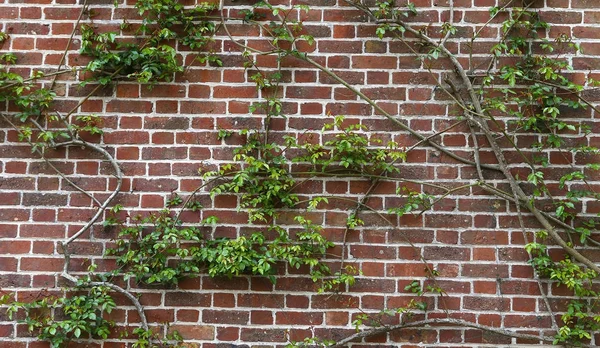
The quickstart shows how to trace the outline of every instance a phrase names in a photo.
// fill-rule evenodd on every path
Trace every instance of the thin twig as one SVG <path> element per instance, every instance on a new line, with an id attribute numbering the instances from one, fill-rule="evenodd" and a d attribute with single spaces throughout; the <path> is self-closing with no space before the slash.
<path id="1" fill-rule="evenodd" d="M 67 54 L 74 37 L 82 18 L 88 7 L 87 2 L 89 0 L 84 0 L 82 6 L 80 13 L 74 25 L 68 41 L 58 66 L 57 71 L 61 69 L 66 59 Z M 55 75 L 49 88 L 50 91 L 54 88 L 56 81 L 58 75 Z"/>
<path id="2" fill-rule="evenodd" d="M 49 159 L 45 157 L 44 152 L 38 148 L 35 148 L 35 151 L 46 164 L 55 171 L 57 175 L 58 175 L 70 185 L 78 191 L 82 193 L 92 200 L 97 206 L 101 206 L 101 204 L 97 198 L 93 196 L 93 195 L 76 184 L 56 167 Z M 1 114 L 0 115 L 6 122 L 10 124 L 12 128 L 19 132 L 20 132 L 19 128 L 13 123 L 7 115 Z M 36 145 L 29 139 L 27 141 L 32 148 Z"/>
<path id="3" fill-rule="evenodd" d="M 73 69 L 63 70 L 58 71 L 41 75 L 37 76 L 33 76 L 29 78 L 25 79 L 21 81 L 14 81 L 4 85 L 0 86 L 0 90 L 10 88 L 17 85 L 21 85 L 27 82 L 43 79 L 43 78 L 55 76 L 67 73 L 74 72 L 76 72 L 80 69 L 74 68 Z M 3 80 L 4 84 L 8 80 Z"/>
<path id="4" fill-rule="evenodd" d="M 485 120 L 481 120 L 475 119 L 475 114 L 479 115 L 483 115 L 484 111 L 481 105 L 480 100 L 465 70 L 456 57 L 444 46 L 438 44 L 421 31 L 415 29 L 406 23 L 400 20 L 394 20 L 392 21 L 428 44 L 438 49 L 451 61 L 467 90 L 474 110 L 471 113 L 467 108 L 465 115 L 472 122 L 480 127 L 484 133 L 498 161 L 500 170 L 502 171 L 509 184 L 515 200 L 518 213 L 519 221 L 524 230 L 524 224 L 519 203 L 521 199 L 525 200 L 525 206 L 533 213 L 536 218 L 552 237 L 566 252 L 598 273 L 600 268 L 573 248 L 568 245 L 560 236 L 544 216 L 527 198 L 524 192 L 518 185 L 508 167 L 504 154 L 493 136 Z M 553 328 L 558 329 L 553 315 L 547 299 L 538 278 L 538 285 L 546 302 L 547 309 L 551 314 L 553 321 Z M 374 15 L 368 9 L 364 11 L 374 17 Z"/>
<path id="5" fill-rule="evenodd" d="M 449 5 L 450 17 L 448 22 L 447 23 L 452 27 L 454 23 L 454 0 L 449 0 Z M 448 30 L 444 37 L 440 42 L 439 44 L 441 45 L 445 45 L 446 41 L 448 40 L 451 35 L 451 30 Z"/>

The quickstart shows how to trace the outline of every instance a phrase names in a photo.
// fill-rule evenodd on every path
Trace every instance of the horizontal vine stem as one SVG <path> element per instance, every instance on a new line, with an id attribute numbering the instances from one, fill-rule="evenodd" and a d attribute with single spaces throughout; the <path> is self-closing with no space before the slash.
<path id="1" fill-rule="evenodd" d="M 520 333 L 503 329 L 491 327 L 463 320 L 450 318 L 438 318 L 436 319 L 429 319 L 389 326 L 384 326 L 369 330 L 362 331 L 345 338 L 328 347 L 329 348 L 343 348 L 349 343 L 358 340 L 376 335 L 406 328 L 419 327 L 425 327 L 433 325 L 441 326 L 442 325 L 458 326 L 478 329 L 497 334 L 514 338 L 540 341 L 545 342 L 553 342 L 555 337 L 540 336 L 529 334 Z"/>

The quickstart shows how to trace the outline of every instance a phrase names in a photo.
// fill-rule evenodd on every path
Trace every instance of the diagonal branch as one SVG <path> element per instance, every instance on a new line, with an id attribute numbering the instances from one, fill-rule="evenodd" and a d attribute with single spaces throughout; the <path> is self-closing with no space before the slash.
<path id="1" fill-rule="evenodd" d="M 414 35 L 425 43 L 436 48 L 450 60 L 460 78 L 463 83 L 473 107 L 473 113 L 467 112 L 466 115 L 469 120 L 478 125 L 485 135 L 498 162 L 498 167 L 503 174 L 511 188 L 515 201 L 525 200 L 525 207 L 529 210 L 557 244 L 561 246 L 563 250 L 575 259 L 593 270 L 600 275 L 600 267 L 573 248 L 566 242 L 562 238 L 547 218 L 529 201 L 528 197 L 519 185 L 510 171 L 504 154 L 488 125 L 486 121 L 475 117 L 477 115 L 483 115 L 485 113 L 478 95 L 466 71 L 455 55 L 451 52 L 444 45 L 440 45 L 434 40 L 421 31 L 415 29 L 407 23 L 399 19 L 387 20 L 381 20 L 375 17 L 369 8 L 359 7 L 378 23 L 392 23 L 401 26 L 408 32 Z M 349 3 L 356 6 L 356 2 L 352 0 L 345 0 Z"/>

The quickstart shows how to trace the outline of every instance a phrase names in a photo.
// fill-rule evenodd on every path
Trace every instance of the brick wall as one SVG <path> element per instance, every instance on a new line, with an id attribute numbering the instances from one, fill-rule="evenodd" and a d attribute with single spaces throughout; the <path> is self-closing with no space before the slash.
<path id="1" fill-rule="evenodd" d="M 345 246 L 349 261 L 363 271 L 356 284 L 341 295 L 315 294 L 316 288 L 304 272 L 281 267 L 276 285 L 261 277 L 214 279 L 207 276 L 186 280 L 171 289 L 131 287 L 146 308 L 149 321 L 158 324 L 169 322 L 189 341 L 203 347 L 278 346 L 313 335 L 339 339 L 354 333 L 351 323 L 359 313 L 403 306 L 413 297 L 403 289 L 410 282 L 425 276 L 418 252 L 440 273 L 438 280 L 448 296 L 429 298 L 433 312 L 485 325 L 536 334 L 552 334 L 550 317 L 544 306 L 526 254 L 516 211 L 505 202 L 475 189 L 446 197 L 425 215 L 389 216 L 397 228 L 386 226 L 372 214 L 364 213 L 365 227 L 350 231 L 346 245 L 342 246 L 343 227 L 350 210 L 340 205 L 311 213 L 314 222 L 323 225 L 328 238 L 338 243 L 335 253 Z M 133 214 L 158 211 L 174 191 L 186 196 L 202 182 L 197 170 L 229 162 L 241 140 L 240 136 L 217 140 L 218 129 L 260 128 L 262 116 L 248 114 L 248 106 L 261 96 L 242 67 L 239 49 L 220 32 L 214 46 L 224 62 L 223 68 L 192 64 L 171 83 L 161 84 L 152 89 L 128 81 L 96 92 L 80 109 L 80 114 L 100 114 L 106 131 L 98 140 L 117 158 L 125 174 L 124 187 L 113 204 L 120 204 Z M 31 152 L 7 123 L 0 123 L 0 287 L 3 292 L 16 292 L 22 301 L 60 290 L 63 259 L 58 243 L 82 226 L 95 212 L 87 198 L 75 190 Z M 293 1 L 311 5 L 311 10 L 302 16 L 307 31 L 317 39 L 309 53 L 316 61 L 333 70 L 412 128 L 428 136 L 447 127 L 455 121 L 451 104 L 433 83 L 452 71 L 442 61 L 429 72 L 402 43 L 376 39 L 374 25 L 367 23 L 365 15 L 340 0 Z M 408 148 L 418 140 L 401 130 L 324 73 L 290 58 L 285 60 L 283 103 L 287 118 L 273 120 L 272 132 L 323 140 L 320 130 L 330 115 L 340 114 L 369 128 L 368 136 L 395 141 Z M 26 76 L 32 69 L 56 69 L 82 5 L 71 0 L 0 0 L 0 29 L 12 37 L 1 46 L 1 52 L 15 52 L 19 59 L 17 69 Z M 567 57 L 574 64 L 573 78 L 582 81 L 585 77 L 598 76 L 600 39 L 600 3 L 595 0 L 536 0 L 535 5 L 544 20 L 552 23 L 551 36 L 564 32 L 574 35 L 582 44 L 585 53 Z M 515 340 L 474 329 L 446 326 L 408 329 L 372 337 L 359 346 L 422 346 L 467 347 L 539 343 Z M 477 178 L 474 168 L 457 162 L 426 145 L 410 151 L 408 161 L 400 167 L 405 178 L 460 186 Z M 73 147 L 53 152 L 51 161 L 82 187 L 104 198 L 116 184 L 109 166 L 92 152 Z M 457 38 L 450 38 L 449 45 L 467 64 L 468 44 L 462 37 L 470 37 L 489 17 L 488 8 L 498 0 L 454 0 L 454 17 L 460 32 Z M 211 202 L 207 193 L 201 196 L 206 210 L 186 217 L 190 223 L 212 214 L 222 218 L 213 235 L 236 236 L 255 227 L 246 225 L 247 215 L 236 211 L 237 197 L 223 196 Z M 106 271 L 115 263 L 101 256 L 116 232 L 99 224 L 73 245 L 71 269 L 83 273 L 91 258 Z M 368 180 L 330 179 L 312 181 L 301 189 L 304 195 L 334 194 L 358 200 L 369 186 Z M 117 30 L 121 20 L 131 15 L 132 1 L 114 8 L 111 1 L 92 0 L 95 25 Z M 72 74 L 58 78 L 56 110 L 67 113 L 88 92 Z M 40 347 L 25 330 L 0 315 L 0 347 Z M 412 21 L 426 25 L 448 19 L 448 3 L 441 0 L 415 0 L 419 13 Z M 368 203 L 381 213 L 399 205 L 396 182 L 382 182 L 373 193 Z M 473 155 L 467 126 L 459 126 L 438 137 L 441 144 L 465 156 Z M 498 23 L 490 25 L 475 48 L 474 62 L 483 62 L 490 46 L 498 37 Z M 126 299 L 118 297 L 119 307 L 114 316 L 119 326 L 136 323 L 137 312 Z M 229 28 L 237 38 L 259 45 L 258 31 L 233 22 Z M 562 309 L 564 289 L 544 286 L 557 312 Z M 77 54 L 79 43 L 77 34 L 66 61 L 67 66 L 81 66 L 86 60 Z M 568 116 L 597 128 L 594 111 L 587 109 Z M 255 1 L 226 1 L 226 11 L 232 14 Z M 259 57 L 260 66 L 274 66 L 273 57 Z M 586 205 L 587 213 L 598 213 L 597 203 Z M 117 335 L 105 347 L 120 347 Z M 533 220 L 525 220 L 532 232 L 538 227 Z M 482 159 L 492 161 L 491 152 L 483 151 Z M 596 135 L 589 137 L 589 145 L 598 144 Z M 524 135 L 518 141 L 525 144 L 532 139 Z M 182 60 L 193 54 L 181 51 Z"/>

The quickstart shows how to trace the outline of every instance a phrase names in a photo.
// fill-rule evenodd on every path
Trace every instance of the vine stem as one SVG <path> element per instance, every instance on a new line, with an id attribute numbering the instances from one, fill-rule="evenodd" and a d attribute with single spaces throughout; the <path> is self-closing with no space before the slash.
<path id="1" fill-rule="evenodd" d="M 36 149 L 35 150 L 43 161 L 51 167 L 60 177 L 77 190 L 85 195 L 93 201 L 96 205 L 100 207 L 102 205 L 98 199 L 75 183 L 63 173 L 49 160 L 45 156 L 44 152 L 40 149 L 33 147 L 36 145 L 28 138 L 27 141 L 31 147 Z M 11 125 L 15 131 L 20 132 L 19 128 L 10 120 L 10 118 L 3 114 L 1 114 L 5 121 Z M 40 132 L 45 132 L 42 126 L 36 121 L 32 119 L 32 122 Z M 71 131 L 71 135 L 73 135 Z"/>
<path id="2" fill-rule="evenodd" d="M 115 188 L 108 198 L 104 201 L 92 218 L 79 230 L 65 241 L 63 244 L 68 245 L 74 241 L 92 226 L 102 215 L 104 211 L 120 191 L 122 186 L 123 178 L 123 174 L 118 164 L 112 155 L 103 148 L 95 144 L 80 140 L 75 139 L 67 142 L 57 143 L 53 146 L 55 147 L 82 146 L 93 150 L 103 155 L 111 164 L 114 170 L 114 174 L 117 180 L 117 183 Z"/>
<path id="3" fill-rule="evenodd" d="M 67 54 L 75 34 L 82 19 L 84 14 L 88 7 L 88 0 L 84 0 L 82 6 L 81 10 L 77 19 L 74 25 L 68 41 L 64 51 L 61 57 L 57 70 L 61 69 L 66 59 Z M 54 88 L 56 81 L 58 75 L 55 75 L 49 88 L 51 90 Z"/>
<path id="4" fill-rule="evenodd" d="M 441 135 L 449 131 L 465 122 L 465 120 L 461 120 L 440 131 L 430 135 L 425 138 L 420 140 L 405 151 L 407 153 L 411 151 L 422 144 L 422 143 L 426 143 L 430 141 L 433 138 Z"/>
<path id="5" fill-rule="evenodd" d="M 411 128 L 403 124 L 380 107 L 373 101 L 361 92 L 350 85 L 344 80 L 340 78 L 330 70 L 325 68 L 310 58 L 306 55 L 297 55 L 302 59 L 318 68 L 340 82 L 349 89 L 379 111 L 390 120 L 421 140 L 406 152 L 411 151 L 422 142 L 427 143 L 452 157 L 453 155 L 458 161 L 466 160 L 449 151 L 440 145 L 431 141 L 432 138 L 445 132 L 455 127 L 460 123 L 455 124 L 446 129 L 427 137 L 415 131 Z M 385 176 L 386 170 L 382 170 L 377 178 L 371 178 L 372 181 L 370 186 L 357 204 L 351 215 L 357 216 L 363 207 L 367 207 L 366 202 L 379 183 Z M 406 236 L 403 236 L 419 256 L 421 261 L 424 265 L 432 279 L 437 284 L 437 280 L 435 279 L 434 272 L 422 254 Z M 343 236 L 343 240 L 340 271 L 341 273 L 343 269 L 346 255 L 347 235 L 350 229 L 347 223 Z M 292 46 L 293 52 L 297 52 L 295 49 L 295 36 L 291 29 L 285 23 L 285 19 L 282 18 L 281 14 L 276 15 L 282 23 L 289 34 L 293 39 Z M 447 33 L 443 40 L 444 42 L 451 34 Z M 386 221 L 387 221 L 380 212 L 378 215 Z M 394 159 L 390 165 L 393 165 L 398 159 Z M 264 0 L 268 5 L 270 0 Z M 451 21 L 453 18 L 453 14 L 451 14 Z M 445 297 L 441 300 L 445 302 Z M 453 0 L 449 1 L 453 4 Z M 446 309 L 447 316 L 449 314 Z M 448 306 L 444 305 L 445 309 Z"/>
<path id="6" fill-rule="evenodd" d="M 102 84 L 97 84 L 93 90 L 88 94 L 76 105 L 65 115 L 65 118 L 67 118 L 77 111 L 77 109 L 81 106 L 95 93 L 101 88 L 106 86 Z M 112 73 L 108 77 L 111 78 L 118 75 L 119 72 L 124 69 L 125 64 L 117 69 Z"/>
<path id="7" fill-rule="evenodd" d="M 432 325 L 447 325 L 473 328 L 497 334 L 514 338 L 550 342 L 554 342 L 554 337 L 541 336 L 530 334 L 519 333 L 508 330 L 491 327 L 463 320 L 450 318 L 435 318 L 389 326 L 385 326 L 359 332 L 343 339 L 328 347 L 329 348 L 340 348 L 344 347 L 350 342 L 369 337 L 379 334 L 386 333 L 404 328 L 421 327 Z"/>
<path id="8" fill-rule="evenodd" d="M 312 65 L 329 76 L 352 92 L 397 126 L 406 131 L 420 140 L 435 148 L 439 151 L 458 161 L 466 164 L 475 165 L 474 162 L 459 156 L 440 145 L 432 141 L 425 136 L 414 130 L 391 115 L 371 99 L 359 90 L 351 85 L 332 71 L 312 59 L 306 54 L 295 52 L 292 56 Z M 234 44 L 243 49 L 261 55 L 266 55 L 280 52 L 282 50 L 274 50 L 266 52 L 255 49 L 237 41 L 228 30 L 223 12 L 224 6 L 224 0 L 220 0 L 219 10 L 222 16 L 221 21 L 226 34 Z M 481 164 L 481 166 L 487 169 L 500 170 L 497 166 L 489 164 Z M 353 1 L 346 0 L 349 4 L 356 5 Z"/>
<path id="9" fill-rule="evenodd" d="M 547 295 L 545 291 L 537 269 L 533 266 L 534 278 L 535 279 L 543 301 L 549 313 L 553 329 L 558 333 L 559 327 L 553 312 Z M 468 123 L 474 147 L 475 162 L 480 164 L 480 149 L 475 131 L 471 121 Z M 529 243 L 522 214 L 519 203 L 517 202 L 516 207 L 518 214 L 518 218 L 524 240 L 527 245 Z M 480 179 L 480 184 L 486 182 L 480 166 L 477 164 L 477 172 Z M 460 95 L 451 81 L 447 81 L 459 99 Z M 516 145 L 511 140 L 506 132 L 502 131 L 502 133 L 516 149 Z M 532 254 L 528 251 L 527 252 L 529 260 L 533 260 Z M 528 160 L 518 148 L 518 151 L 528 163 Z M 468 117 L 469 110 L 465 108 L 465 115 Z M 497 123 L 495 119 L 491 117 L 493 121 Z M 465 102 L 461 98 L 461 102 Z M 532 168 L 534 167 L 529 163 Z"/>
<path id="10" fill-rule="evenodd" d="M 580 93 L 578 93 L 567 88 L 567 87 L 552 83 L 540 80 L 527 78 L 525 77 L 524 79 L 532 82 L 546 85 L 555 88 L 560 89 L 574 96 L 584 103 L 592 109 L 597 113 L 600 114 L 600 109 L 594 105 L 588 100 L 580 95 Z"/>
<path id="11" fill-rule="evenodd" d="M 470 184 L 466 184 L 450 189 L 448 189 L 447 192 L 441 195 L 435 200 L 427 207 L 421 211 L 418 215 L 422 215 L 427 209 L 432 207 L 440 201 L 452 194 L 458 191 L 476 186 L 478 186 L 481 184 L 478 182 Z"/>
<path id="12" fill-rule="evenodd" d="M 440 288 L 436 279 L 434 270 L 425 258 L 420 250 L 408 237 L 405 232 L 400 229 L 380 212 L 370 206 L 366 204 L 362 200 L 358 201 L 348 198 L 330 195 L 326 196 L 321 196 L 330 199 L 345 201 L 352 203 L 356 203 L 360 207 L 369 211 L 377 215 L 381 220 L 386 222 L 390 227 L 399 232 L 400 235 L 419 257 L 420 262 L 423 263 L 424 267 L 428 274 L 428 277 Z M 442 295 L 441 297 L 444 304 L 444 311 L 448 317 L 449 316 L 448 307 L 446 304 L 445 298 Z M 296 205 L 306 203 L 312 200 L 304 200 L 296 203 Z M 440 295 L 447 294 L 444 290 Z M 342 262 L 344 258 L 342 255 Z"/>
<path id="13" fill-rule="evenodd" d="M 61 243 L 64 260 L 63 271 L 60 276 L 78 286 L 81 279 L 69 274 L 69 270 L 70 254 L 68 248 L 69 244 L 76 240 L 94 224 L 100 217 L 108 206 L 120 191 L 123 179 L 123 174 L 116 160 L 110 153 L 100 146 L 82 140 L 74 139 L 66 142 L 53 143 L 52 148 L 75 146 L 82 146 L 93 150 L 103 155 L 112 164 L 117 180 L 117 184 L 114 191 L 111 194 L 98 208 L 98 210 L 90 220 L 72 236 Z M 147 331 L 149 330 L 147 319 L 143 307 L 137 298 L 130 292 L 115 284 L 108 282 L 93 282 L 85 282 L 84 285 L 89 287 L 100 286 L 106 287 L 125 296 L 131 301 L 139 315 L 142 328 Z M 53 169 L 70 184 L 78 190 L 83 192 L 90 196 L 92 196 L 70 180 L 53 165 L 41 154 L 44 161 L 50 164 Z M 18 131 L 18 127 L 4 114 L 0 114 L 10 125 Z"/>
<path id="14" fill-rule="evenodd" d="M 454 22 L 454 0 L 449 0 L 449 20 L 447 23 L 451 26 L 453 26 Z M 446 42 L 450 37 L 452 33 L 452 30 L 448 30 L 445 35 L 443 39 L 440 41 L 440 45 L 444 45 Z"/>
<path id="15" fill-rule="evenodd" d="M 139 301 L 132 293 L 117 285 L 109 282 L 98 282 L 94 281 L 81 283 L 83 281 L 69 273 L 70 254 L 68 246 L 74 241 L 91 228 L 96 221 L 102 216 L 105 210 L 119 193 L 121 189 L 123 180 L 123 174 L 115 158 L 101 146 L 78 139 L 74 135 L 67 126 L 73 139 L 64 142 L 56 143 L 54 140 L 49 142 L 49 147 L 55 149 L 60 147 L 79 146 L 90 149 L 101 154 L 107 160 L 111 163 L 117 181 L 115 189 L 102 204 L 88 192 L 81 188 L 68 178 L 61 172 L 45 157 L 43 152 L 38 149 L 37 151 L 41 158 L 53 168 L 65 181 L 76 189 L 92 199 L 98 206 L 97 211 L 90 220 L 74 234 L 61 243 L 64 260 L 63 270 L 61 276 L 65 279 L 78 286 L 92 287 L 99 286 L 106 287 L 127 297 L 136 309 L 140 318 L 140 324 L 145 331 L 149 330 L 148 322 L 143 307 Z M 60 70 L 60 65 L 57 72 L 44 75 L 45 77 L 54 75 L 52 85 L 53 87 L 57 76 L 74 70 Z M 82 100 L 78 104 L 74 109 L 70 111 L 67 117 L 71 114 L 91 96 L 95 91 L 99 89 L 100 84 L 89 94 Z M 62 65 L 69 47 L 74 35 L 77 26 L 76 24 L 72 33 L 60 63 Z M 18 132 L 20 132 L 19 128 L 5 114 L 0 114 L 1 117 L 6 121 Z M 39 131 L 43 132 L 46 130 L 33 118 L 32 122 Z M 87 0 L 78 17 L 77 24 L 81 19 L 86 7 Z M 32 140 L 28 140 L 28 143 L 33 146 Z M 24 81 L 36 79 L 40 77 L 35 77 Z M 65 118 L 60 118 L 65 122 Z M 113 75 L 119 71 L 117 70 Z M 2 86 L 5 88 L 9 86 Z"/>
<path id="16" fill-rule="evenodd" d="M 346 169 L 338 169 L 343 173 L 336 173 L 332 171 L 326 172 L 290 172 L 290 175 L 294 176 L 307 176 L 307 178 L 298 184 L 294 186 L 291 190 L 295 189 L 299 187 L 305 182 L 318 175 L 320 176 L 333 177 L 356 178 L 379 179 L 398 182 L 403 182 L 416 184 L 447 191 L 449 188 L 434 183 L 423 181 L 413 180 L 399 177 L 385 176 L 360 172 L 350 172 Z"/>
<path id="17" fill-rule="evenodd" d="M 543 301 L 549 313 L 553 329 L 558 332 L 559 328 L 547 295 L 544 290 L 538 271 L 534 268 L 534 279 L 535 279 Z M 472 140 L 474 145 L 474 153 L 477 172 L 480 179 L 480 187 L 485 181 L 480 164 L 480 149 L 475 131 L 471 120 L 468 123 Z M 528 239 L 519 203 L 517 203 L 516 206 L 519 222 L 525 243 L 528 244 Z M 453 83 L 448 79 L 447 83 L 451 86 L 454 94 L 461 100 L 456 102 L 465 104 Z M 463 108 L 465 112 L 465 116 L 469 116 L 470 109 Z M 529 252 L 527 252 L 529 260 L 533 260 L 533 255 Z M 510 141 L 508 135 L 503 131 L 503 135 Z M 527 159 L 518 148 L 519 153 L 523 156 L 523 157 L 527 162 Z M 516 145 L 511 140 L 511 143 L 516 149 Z M 454 98 L 450 92 L 446 92 Z M 497 123 L 493 117 L 491 118 Z"/>
<path id="18" fill-rule="evenodd" d="M 534 279 L 535 279 L 543 301 L 547 311 L 549 312 L 552 325 L 553 329 L 557 332 L 559 332 L 559 326 L 553 312 L 547 295 L 544 289 L 538 270 L 532 266 L 533 270 Z M 525 226 L 522 213 L 520 208 L 523 202 L 515 199 L 514 195 L 507 194 L 504 198 L 508 200 L 509 202 L 514 200 L 514 202 L 518 215 L 519 223 L 522 233 L 525 245 L 529 244 L 529 240 Z M 491 186 L 485 184 L 481 186 L 489 192 L 493 192 L 496 188 L 490 190 Z M 526 250 L 529 260 L 533 260 L 533 256 L 530 251 Z M 496 191 L 496 196 L 501 196 L 500 192 Z"/>
<path id="19" fill-rule="evenodd" d="M 524 206 L 526 201 L 522 200 L 516 201 L 510 194 L 488 184 L 483 184 L 481 187 L 487 191 L 493 193 L 493 194 L 502 198 L 508 200 L 513 203 L 519 202 L 520 206 Z M 572 226 L 571 226 L 552 215 L 546 212 L 540 212 L 544 217 L 550 220 L 564 228 L 565 230 L 569 230 L 577 233 L 577 230 Z M 597 246 L 600 246 L 600 242 L 596 241 L 590 237 L 586 240 Z"/>
<path id="20" fill-rule="evenodd" d="M 419 139 L 417 143 L 410 148 L 407 152 L 424 143 L 429 145 L 457 160 L 464 163 L 486 167 L 489 169 L 499 170 L 493 165 L 484 165 L 470 161 L 459 156 L 440 145 L 432 141 L 431 139 L 446 132 L 462 123 L 462 121 L 454 124 L 442 131 L 429 136 L 425 136 L 405 125 L 396 118 L 392 116 L 383 109 L 376 103 L 359 90 L 349 84 L 332 71 L 321 65 L 306 55 L 293 50 L 291 55 L 312 65 L 328 75 L 365 101 L 392 122 Z M 360 210 L 366 206 L 365 203 L 379 182 L 385 176 L 371 177 L 372 182 L 369 188 L 357 204 L 353 214 L 357 215 Z M 220 0 L 219 10 L 222 16 L 221 21 L 226 33 L 230 39 L 241 48 L 259 54 L 265 54 L 265 52 L 256 50 L 236 41 L 232 36 L 228 29 L 224 19 L 223 7 L 224 1 Z M 341 268 L 343 268 L 346 251 L 346 236 L 350 227 L 346 226 L 343 239 L 343 244 L 341 262 Z M 421 255 L 421 258 L 431 275 L 435 274 Z M 451 12 L 450 19 L 452 23 L 454 17 L 453 10 L 453 2 L 451 1 Z M 285 26 L 290 36 L 294 38 L 294 34 L 289 27 Z M 449 31 L 441 41 L 443 43 L 450 37 Z M 285 24 L 285 21 L 280 14 L 276 14 L 280 21 Z M 265 0 L 265 4 L 269 4 L 269 0 Z M 453 192 L 454 190 L 446 190 L 445 191 Z"/>
<path id="21" fill-rule="evenodd" d="M 200 190 L 221 178 L 226 177 L 230 175 L 233 175 L 240 172 L 235 171 L 237 172 L 233 172 L 225 174 L 219 175 L 206 181 L 205 183 L 195 188 L 190 194 L 184 202 L 181 209 L 178 213 L 175 218 L 175 220 L 179 220 L 180 217 L 183 212 L 191 201 L 197 194 Z"/>
<path id="22" fill-rule="evenodd" d="M 354 216 L 354 218 L 358 218 L 358 215 L 364 205 L 366 207 L 366 203 L 369 198 L 371 194 L 375 189 L 381 180 L 380 178 L 376 178 L 372 180 L 371 184 L 368 189 L 357 204 L 353 211 L 348 217 Z M 347 257 L 347 253 L 346 249 L 347 245 L 347 237 L 350 230 L 350 226 L 347 222 L 344 230 L 342 242 L 342 251 L 340 263 L 340 272 L 342 272 L 344 268 L 345 261 Z"/>
<path id="23" fill-rule="evenodd" d="M 110 162 L 115 173 L 114 174 L 117 179 L 117 183 L 115 188 L 111 194 L 98 209 L 98 210 L 88 222 L 74 234 L 61 243 L 64 259 L 64 266 L 61 276 L 74 284 L 78 285 L 80 281 L 77 277 L 72 276 L 69 272 L 70 254 L 68 248 L 69 244 L 73 242 L 89 229 L 102 215 L 108 206 L 121 190 L 123 179 L 123 174 L 115 158 L 107 151 L 98 145 L 81 140 L 74 139 L 70 141 L 54 144 L 54 147 L 80 146 L 88 148 L 101 154 Z M 83 283 L 87 287 L 102 286 L 109 288 L 114 291 L 122 294 L 129 299 L 136 309 L 140 318 L 141 326 L 146 331 L 150 330 L 148 324 L 144 309 L 138 299 L 129 291 L 115 284 L 108 282 L 99 282 L 92 281 Z"/>
<path id="24" fill-rule="evenodd" d="M 404 124 L 396 118 L 391 115 L 363 93 L 359 90 L 351 85 L 329 69 L 323 66 L 306 55 L 302 56 L 298 56 L 298 58 L 314 66 L 341 84 L 366 102 L 385 117 L 399 127 L 424 142 L 433 147 L 439 151 L 460 162 L 471 165 L 475 165 L 475 162 L 469 160 L 455 154 L 444 147 L 432 141 L 425 136 L 412 129 Z M 500 168 L 495 165 L 485 164 L 481 164 L 481 166 L 487 169 L 497 170 Z"/>

